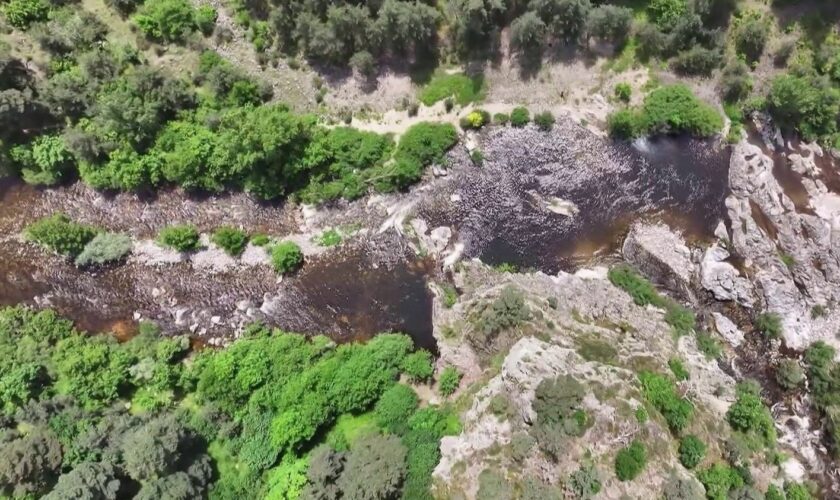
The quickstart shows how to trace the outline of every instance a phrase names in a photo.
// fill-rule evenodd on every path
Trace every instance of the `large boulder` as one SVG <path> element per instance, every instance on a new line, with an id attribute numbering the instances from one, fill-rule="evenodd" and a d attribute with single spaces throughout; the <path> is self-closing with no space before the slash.
<path id="1" fill-rule="evenodd" d="M 691 259 L 691 252 L 681 235 L 677 234 L 664 224 L 648 224 L 641 223 L 633 225 L 623 244 L 622 252 L 625 260 L 636 267 L 653 282 L 670 290 L 687 300 L 691 300 L 693 296 L 690 286 L 694 272 L 694 265 Z"/>
<path id="2" fill-rule="evenodd" d="M 717 300 L 728 301 L 735 301 L 744 306 L 750 308 L 754 303 L 754 297 L 751 283 L 745 278 L 741 276 L 739 270 L 725 260 L 731 256 L 727 250 L 717 245 L 713 245 L 706 250 L 700 265 L 700 278 L 701 286 L 712 293 Z"/>

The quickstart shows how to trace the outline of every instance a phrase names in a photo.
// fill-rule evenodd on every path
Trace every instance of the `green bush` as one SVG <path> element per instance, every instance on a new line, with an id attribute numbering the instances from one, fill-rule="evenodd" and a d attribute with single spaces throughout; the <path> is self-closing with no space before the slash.
<path id="1" fill-rule="evenodd" d="M 496 113 L 493 117 L 493 122 L 498 125 L 507 125 L 510 121 L 510 117 L 508 114 L 499 112 L 501 113 Z"/>
<path id="2" fill-rule="evenodd" d="M 462 375 L 457 369 L 451 366 L 447 366 L 442 372 L 438 380 L 438 386 L 440 394 L 444 396 L 448 396 L 454 393 L 458 389 Z"/>
<path id="3" fill-rule="evenodd" d="M 814 498 L 805 486 L 805 485 L 789 481 L 784 482 L 784 491 L 786 500 L 811 500 Z"/>
<path id="4" fill-rule="evenodd" d="M 632 95 L 632 88 L 630 84 L 625 82 L 622 82 L 615 85 L 614 94 L 616 98 L 620 101 L 625 103 L 629 103 Z"/>
<path id="5" fill-rule="evenodd" d="M 734 468 L 722 463 L 717 463 L 701 471 L 696 475 L 706 490 L 706 495 L 709 500 L 726 500 L 729 492 L 744 485 L 743 479 Z"/>
<path id="6" fill-rule="evenodd" d="M 600 492 L 602 485 L 597 469 L 590 465 L 583 465 L 576 471 L 571 473 L 567 483 L 569 488 L 576 498 L 585 499 L 594 498 Z"/>
<path id="7" fill-rule="evenodd" d="M 402 135 L 394 155 L 394 161 L 389 175 L 385 180 L 378 183 L 377 188 L 382 191 L 390 191 L 404 188 L 420 179 L 424 168 L 430 164 L 443 162 L 444 155 L 451 147 L 457 143 L 457 132 L 451 124 L 422 122 L 412 126 Z"/>
<path id="8" fill-rule="evenodd" d="M 648 402 L 662 414 L 671 430 L 678 433 L 687 427 L 693 415 L 693 405 L 687 400 L 680 396 L 673 382 L 662 375 L 650 372 L 641 372 L 639 376 L 644 396 Z"/>
<path id="9" fill-rule="evenodd" d="M 781 317 L 778 314 L 765 312 L 758 315 L 755 321 L 755 325 L 756 329 L 768 338 L 773 339 L 780 338 L 782 331 Z"/>
<path id="10" fill-rule="evenodd" d="M 812 77 L 789 75 L 785 74 L 774 78 L 767 96 L 767 107 L 776 122 L 783 128 L 796 130 L 807 140 L 814 140 L 835 134 L 838 130 L 837 117 L 840 112 L 840 89 L 834 87 L 826 77 Z"/>
<path id="11" fill-rule="evenodd" d="M 132 240 L 128 235 L 116 233 L 99 233 L 89 242 L 85 246 L 75 259 L 75 265 L 81 267 L 92 265 L 100 265 L 121 260 L 131 252 L 132 246 Z"/>
<path id="12" fill-rule="evenodd" d="M 98 231 L 93 227 L 73 222 L 66 215 L 58 213 L 41 219 L 26 227 L 24 234 L 25 238 L 59 254 L 73 258 L 80 254 L 88 243 L 97 235 Z"/>
<path id="13" fill-rule="evenodd" d="M 607 120 L 612 136 L 627 138 L 642 135 L 674 134 L 687 133 L 702 137 L 711 136 L 723 127 L 723 119 L 715 109 L 697 98 L 686 85 L 677 84 L 668 86 L 659 87 L 646 96 L 643 104 L 639 110 L 624 109 L 612 114 Z"/>
<path id="14" fill-rule="evenodd" d="M 437 74 L 421 90 L 419 96 L 420 101 L 428 107 L 439 101 L 453 96 L 455 100 L 459 105 L 464 106 L 473 102 L 478 102 L 483 99 L 486 91 L 483 76 L 470 77 L 463 74 Z"/>
<path id="15" fill-rule="evenodd" d="M 434 371 L 431 354 L 427 351 L 423 350 L 419 350 L 406 356 L 401 367 L 403 372 L 414 382 L 423 382 L 429 380 L 432 376 Z"/>
<path id="16" fill-rule="evenodd" d="M 512 126 L 517 127 L 523 127 L 530 122 L 530 114 L 527 108 L 523 107 L 517 107 L 512 110 L 510 117 L 510 122 Z"/>
<path id="17" fill-rule="evenodd" d="M 218 14 L 214 7 L 207 5 L 202 5 L 195 10 L 195 23 L 200 32 L 206 36 L 209 36 L 214 30 Z"/>
<path id="18" fill-rule="evenodd" d="M 706 453 L 706 446 L 696 435 L 685 435 L 680 441 L 678 452 L 680 461 L 683 466 L 689 469 L 692 469 L 698 465 L 703 459 Z"/>
<path id="19" fill-rule="evenodd" d="M 661 297 L 652 284 L 631 267 L 625 264 L 620 264 L 611 268 L 608 272 L 608 279 L 612 284 L 628 293 L 633 299 L 635 303 L 640 306 L 652 305 L 660 307 L 665 305 L 665 300 Z"/>
<path id="20" fill-rule="evenodd" d="M 378 425 L 392 433 L 401 434 L 408 430 L 408 421 L 417 408 L 419 403 L 419 398 L 412 388 L 402 384 L 394 384 L 392 387 L 385 391 L 375 406 L 374 413 Z"/>
<path id="21" fill-rule="evenodd" d="M 801 386 L 805 380 L 805 374 L 803 369 L 797 360 L 793 359 L 782 359 L 776 367 L 776 379 L 780 386 L 787 390 L 791 390 Z"/>
<path id="22" fill-rule="evenodd" d="M 464 130 L 476 130 L 480 129 L 485 125 L 490 123 L 490 115 L 486 111 L 479 109 L 475 109 L 460 119 L 460 127 Z"/>
<path id="23" fill-rule="evenodd" d="M 553 115 L 550 111 L 544 111 L 535 115 L 533 120 L 540 130 L 546 131 L 550 131 L 553 127 L 555 123 L 555 119 Z"/>
<path id="24" fill-rule="evenodd" d="M 684 381 L 689 379 L 690 375 L 688 371 L 685 367 L 681 360 L 677 358 L 673 358 L 669 360 L 668 364 L 677 381 Z"/>
<path id="25" fill-rule="evenodd" d="M 304 256 L 299 246 L 293 242 L 289 241 L 284 241 L 274 246 L 271 250 L 271 260 L 275 271 L 281 274 L 286 274 L 295 271 L 303 264 Z"/>
<path id="26" fill-rule="evenodd" d="M 63 139 L 58 135 L 44 135 L 36 138 L 30 145 L 11 148 L 10 155 L 19 168 L 23 180 L 29 184 L 50 186 L 55 185 L 62 181 L 73 168 L 73 155 L 67 150 Z"/>
<path id="27" fill-rule="evenodd" d="M 340 244 L 342 240 L 342 236 L 337 230 L 333 229 L 329 229 L 321 233 L 316 239 L 316 243 L 321 246 L 328 247 L 336 246 Z"/>
<path id="28" fill-rule="evenodd" d="M 703 331 L 696 331 L 695 336 L 699 350 L 704 353 L 708 359 L 717 359 L 721 357 L 723 350 L 719 341 L 710 333 Z"/>
<path id="29" fill-rule="evenodd" d="M 490 340 L 497 334 L 502 331 L 519 326 L 531 317 L 531 312 L 525 301 L 522 292 L 510 284 L 503 289 L 500 295 L 481 310 L 476 321 L 476 334 L 481 336 L 482 341 Z"/>
<path id="30" fill-rule="evenodd" d="M 535 438 L 541 449 L 556 459 L 562 456 L 569 444 L 569 438 L 582 436 L 592 423 L 583 409 L 582 404 L 586 391 L 585 387 L 573 377 L 568 375 L 564 375 L 542 380 L 536 389 L 532 407 L 538 417 L 532 426 L 531 433 Z"/>
<path id="31" fill-rule="evenodd" d="M 213 234 L 211 239 L 213 243 L 223 249 L 229 255 L 235 257 L 241 254 L 247 245 L 248 241 L 248 235 L 240 229 L 228 226 L 223 226 L 216 229 Z"/>
<path id="32" fill-rule="evenodd" d="M 628 139 L 636 137 L 641 134 L 642 125 L 640 122 L 639 114 L 635 111 L 631 109 L 622 109 L 608 115 L 607 124 L 610 135 L 616 138 L 623 139 Z"/>
<path id="33" fill-rule="evenodd" d="M 6 17 L 7 22 L 13 27 L 20 29 L 26 29 L 33 23 L 46 20 L 49 13 L 49 3 L 43 0 L 10 0 L 1 8 Z"/>
<path id="34" fill-rule="evenodd" d="M 620 450 L 616 455 L 614 465 L 617 478 L 621 481 L 628 481 L 637 477 L 646 466 L 647 458 L 647 454 L 644 445 L 636 439 L 629 446 Z"/>
<path id="35" fill-rule="evenodd" d="M 186 0 L 146 0 L 140 10 L 134 17 L 134 21 L 142 32 L 151 39 L 172 42 L 183 41 L 185 37 L 195 29 L 196 25 L 195 12 L 191 4 Z"/>
<path id="36" fill-rule="evenodd" d="M 736 49 L 739 53 L 744 55 L 748 62 L 757 61 L 761 56 L 764 50 L 770 31 L 769 23 L 761 18 L 760 14 L 754 13 L 749 13 L 743 18 L 739 19 L 734 30 L 734 38 Z"/>
<path id="37" fill-rule="evenodd" d="M 675 334 L 679 336 L 690 334 L 694 329 L 696 325 L 696 318 L 694 312 L 670 300 L 666 300 L 666 314 L 664 318 L 665 322 L 671 326 Z"/>
<path id="38" fill-rule="evenodd" d="M 679 53 L 672 63 L 673 67 L 676 72 L 684 75 L 697 76 L 710 76 L 714 70 L 721 65 L 723 58 L 720 52 L 716 49 L 708 49 L 701 46 L 695 46 L 687 50 Z"/>
<path id="39" fill-rule="evenodd" d="M 259 247 L 263 247 L 269 244 L 271 240 L 269 236 L 261 233 L 253 235 L 250 239 L 250 242 L 255 246 Z"/>
<path id="40" fill-rule="evenodd" d="M 755 383 L 740 383 L 737 387 L 737 399 L 730 407 L 726 414 L 727 420 L 732 428 L 743 433 L 758 437 L 766 447 L 774 447 L 776 439 L 776 433 L 773 419 L 768 409 L 762 401 L 759 393 L 760 389 Z"/>
<path id="41" fill-rule="evenodd" d="M 194 250 L 198 248 L 200 238 L 198 230 L 194 226 L 185 224 L 183 225 L 174 225 L 163 228 L 159 233 L 157 240 L 158 243 L 164 246 L 175 250 L 179 252 L 186 252 Z"/>

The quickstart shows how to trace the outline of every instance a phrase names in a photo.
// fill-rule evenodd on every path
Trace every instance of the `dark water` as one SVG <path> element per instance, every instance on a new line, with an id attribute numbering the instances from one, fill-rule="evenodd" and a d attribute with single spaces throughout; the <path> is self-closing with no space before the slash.
<path id="1" fill-rule="evenodd" d="M 468 170 L 457 179 L 454 191 L 465 201 L 460 203 L 438 202 L 425 207 L 425 215 L 436 225 L 451 225 L 456 227 L 470 257 L 477 257 L 489 264 L 511 263 L 520 268 L 534 268 L 553 273 L 559 270 L 571 270 L 587 262 L 595 255 L 616 250 L 631 222 L 642 219 L 662 220 L 682 231 L 689 240 L 710 238 L 718 222 L 726 217 L 724 201 L 728 193 L 728 173 L 730 150 L 712 143 L 683 137 L 667 137 L 630 143 L 617 143 L 575 130 L 568 130 L 537 136 L 522 136 L 523 132 L 507 128 L 484 138 L 485 165 L 478 171 Z M 555 197 L 574 202 L 580 212 L 572 217 L 549 212 L 546 201 Z"/>

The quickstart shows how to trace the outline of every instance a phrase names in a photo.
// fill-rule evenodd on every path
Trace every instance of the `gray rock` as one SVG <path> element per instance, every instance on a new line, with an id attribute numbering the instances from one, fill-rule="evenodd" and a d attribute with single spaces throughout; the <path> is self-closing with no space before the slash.
<path id="1" fill-rule="evenodd" d="M 705 250 L 700 266 L 700 278 L 701 286 L 713 294 L 717 300 L 730 301 L 735 301 L 746 307 L 752 307 L 754 303 L 754 296 L 751 284 L 748 279 L 741 277 L 739 271 L 732 265 L 725 261 L 730 255 L 727 249 L 714 245 Z"/>
<path id="2" fill-rule="evenodd" d="M 744 340 L 744 334 L 740 330 L 735 323 L 721 313 L 713 312 L 712 314 L 717 332 L 733 347 L 738 347 Z"/>
<path id="3" fill-rule="evenodd" d="M 663 224 L 636 224 L 631 229 L 623 244 L 622 253 L 625 259 L 636 267 L 651 280 L 679 294 L 684 298 L 691 300 L 693 296 L 690 286 L 694 269 L 694 265 L 691 260 L 691 254 L 682 237 Z"/>

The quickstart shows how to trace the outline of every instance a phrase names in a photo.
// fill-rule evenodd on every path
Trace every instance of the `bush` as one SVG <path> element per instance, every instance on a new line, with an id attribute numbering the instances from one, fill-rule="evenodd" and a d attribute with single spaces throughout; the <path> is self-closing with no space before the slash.
<path id="1" fill-rule="evenodd" d="M 420 92 L 419 97 L 420 101 L 428 107 L 439 101 L 453 96 L 455 100 L 459 105 L 464 106 L 473 102 L 478 102 L 483 99 L 486 91 L 483 76 L 470 77 L 463 74 L 437 74 L 423 88 Z"/>
<path id="2" fill-rule="evenodd" d="M 681 360 L 677 358 L 671 358 L 668 363 L 669 367 L 677 380 L 678 381 L 684 381 L 689 379 L 690 375 L 688 371 L 685 367 Z"/>
<path id="3" fill-rule="evenodd" d="M 625 82 L 622 82 L 615 85 L 614 94 L 617 99 L 625 103 L 629 103 L 632 95 L 632 89 L 631 85 Z"/>
<path id="4" fill-rule="evenodd" d="M 493 117 L 493 121 L 495 124 L 502 125 L 507 125 L 510 121 L 510 117 L 508 114 L 504 113 L 496 113 Z"/>
<path id="5" fill-rule="evenodd" d="M 150 39 L 171 42 L 183 41 L 186 36 L 195 29 L 195 13 L 191 4 L 186 0 L 147 0 L 143 4 L 139 12 L 135 15 L 134 20 L 140 30 Z"/>
<path id="6" fill-rule="evenodd" d="M 351 58 L 349 62 L 351 68 L 353 68 L 357 73 L 365 78 L 370 78 L 375 76 L 377 70 L 376 65 L 376 61 L 371 53 L 363 50 L 355 53 Z"/>
<path id="7" fill-rule="evenodd" d="M 634 303 L 640 306 L 653 305 L 659 307 L 664 306 L 665 301 L 659 294 L 651 283 L 643 277 L 631 267 L 625 264 L 620 264 L 611 268 L 608 272 L 608 279 L 612 284 L 628 293 L 633 299 Z"/>
<path id="8" fill-rule="evenodd" d="M 631 109 L 621 109 L 609 115 L 607 121 L 608 130 L 611 136 L 620 139 L 630 139 L 636 137 L 641 134 L 641 125 L 638 113 Z"/>
<path id="9" fill-rule="evenodd" d="M 723 122 L 719 113 L 712 107 L 699 100 L 685 85 L 677 84 L 658 88 L 651 92 L 645 99 L 642 117 L 643 129 L 650 134 L 665 134 L 687 132 L 700 137 L 712 135 L 723 127 Z"/>
<path id="10" fill-rule="evenodd" d="M 504 288 L 498 297 L 484 307 L 476 321 L 476 332 L 482 336 L 482 340 L 488 340 L 500 332 L 520 325 L 531 317 L 530 310 L 525 302 L 522 292 L 513 286 L 509 285 Z"/>
<path id="11" fill-rule="evenodd" d="M 721 74 L 720 83 L 720 91 L 721 95 L 725 101 L 732 102 L 738 101 L 747 97 L 753 88 L 753 82 L 750 73 L 749 67 L 742 60 L 733 60 L 725 66 Z"/>
<path id="12" fill-rule="evenodd" d="M 423 350 L 419 350 L 406 356 L 401 367 L 403 372 L 414 382 L 428 381 L 432 376 L 434 371 L 432 363 L 432 355 L 427 351 Z"/>
<path id="13" fill-rule="evenodd" d="M 678 451 L 681 464 L 688 469 L 692 469 L 698 465 L 703 459 L 706 453 L 706 446 L 696 435 L 687 435 L 681 438 Z"/>
<path id="14" fill-rule="evenodd" d="M 383 191 L 401 189 L 420 179 L 424 168 L 433 163 L 439 163 L 443 161 L 444 155 L 457 141 L 457 130 L 449 123 L 438 123 L 422 122 L 412 126 L 402 135 L 394 155 L 394 164 L 386 182 L 377 183 L 377 188 Z"/>
<path id="15" fill-rule="evenodd" d="M 299 246 L 293 242 L 285 241 L 274 246 L 271 250 L 271 260 L 275 271 L 281 274 L 286 274 L 295 271 L 303 264 L 304 256 Z"/>
<path id="16" fill-rule="evenodd" d="M 622 43 L 626 40 L 631 28 L 633 17 L 632 10 L 628 8 L 614 5 L 608 4 L 599 6 L 590 11 L 587 21 L 587 30 L 589 35 L 618 44 Z"/>
<path id="17" fill-rule="evenodd" d="M 697 76 L 710 76 L 714 70 L 720 66 L 722 61 L 722 55 L 717 49 L 707 49 L 701 46 L 695 46 L 690 49 L 682 52 L 677 55 L 673 62 L 673 66 L 675 71 L 684 75 Z"/>
<path id="18" fill-rule="evenodd" d="M 781 318 L 778 314 L 765 312 L 758 315 L 755 322 L 756 329 L 768 338 L 773 339 L 779 338 L 782 332 Z"/>
<path id="19" fill-rule="evenodd" d="M 49 12 L 49 4 L 43 0 L 11 0 L 2 7 L 2 9 L 8 23 L 13 27 L 24 30 L 28 28 L 33 23 L 47 20 Z"/>
<path id="20" fill-rule="evenodd" d="M 465 130 L 477 130 L 481 128 L 486 124 L 490 122 L 490 117 L 488 112 L 478 109 L 472 111 L 465 116 L 461 118 L 460 123 L 461 128 Z"/>
<path id="21" fill-rule="evenodd" d="M 195 10 L 195 23 L 200 32 L 206 36 L 211 35 L 215 27 L 215 25 L 218 15 L 216 9 L 208 5 L 202 5 Z"/>
<path id="22" fill-rule="evenodd" d="M 82 251 L 75 259 L 75 265 L 81 267 L 92 265 L 100 265 L 121 260 L 131 252 L 132 246 L 132 240 L 128 235 L 115 233 L 98 233 L 91 241 L 87 243 Z"/>
<path id="23" fill-rule="evenodd" d="M 734 468 L 722 463 L 717 463 L 701 471 L 696 475 L 705 488 L 707 498 L 711 500 L 726 500 L 729 491 L 740 487 L 744 485 L 743 479 Z"/>
<path id="24" fill-rule="evenodd" d="M 530 114 L 527 108 L 521 107 L 517 107 L 512 110 L 510 117 L 510 122 L 512 126 L 517 127 L 523 127 L 529 123 L 530 119 Z"/>
<path id="25" fill-rule="evenodd" d="M 831 135 L 837 132 L 837 117 L 840 112 L 840 89 L 835 88 L 826 78 L 788 75 L 780 75 L 773 80 L 767 98 L 768 109 L 776 122 L 784 128 L 797 130 L 806 140 L 813 140 Z"/>
<path id="26" fill-rule="evenodd" d="M 382 428 L 397 434 L 403 434 L 408 428 L 409 417 L 414 413 L 418 406 L 419 402 L 419 398 L 412 388 L 402 384 L 394 384 L 391 388 L 385 391 L 376 404 L 374 409 L 374 413 L 378 425 Z"/>
<path id="27" fill-rule="evenodd" d="M 254 234 L 250 239 L 251 243 L 255 246 L 259 247 L 263 247 L 269 244 L 271 240 L 269 236 L 265 234 Z"/>
<path id="28" fill-rule="evenodd" d="M 329 229 L 321 233 L 316 239 L 316 243 L 321 246 L 328 247 L 336 246 L 340 244 L 342 240 L 342 236 L 337 230 L 333 229 Z"/>
<path id="29" fill-rule="evenodd" d="M 780 361 L 776 368 L 776 379 L 780 386 L 789 390 L 799 387 L 805 382 L 805 375 L 804 371 L 797 360 L 793 359 L 785 359 Z"/>
<path id="30" fill-rule="evenodd" d="M 672 472 L 669 476 L 667 481 L 663 489 L 663 500 L 703 500 L 706 498 L 703 486 L 695 479 L 690 477 L 686 478 Z"/>
<path id="31" fill-rule="evenodd" d="M 801 484 L 789 481 L 784 482 L 784 491 L 786 500 L 810 500 L 814 498 L 805 486 Z"/>
<path id="32" fill-rule="evenodd" d="M 582 465 L 579 469 L 571 474 L 567 483 L 569 488 L 576 498 L 583 499 L 594 498 L 601 491 L 602 483 L 600 477 L 596 468 L 590 465 Z"/>
<path id="33" fill-rule="evenodd" d="M 556 459 L 562 456 L 568 445 L 570 437 L 581 437 L 592 423 L 582 408 L 583 399 L 586 393 L 585 387 L 569 374 L 556 377 L 542 380 L 536 389 L 532 408 L 537 413 L 537 418 L 532 427 L 531 432 L 536 439 L 541 449 Z"/>
<path id="34" fill-rule="evenodd" d="M 534 116 L 534 123 L 538 126 L 540 130 L 546 131 L 550 131 L 553 127 L 555 123 L 555 119 L 553 115 L 550 111 L 544 111 L 539 113 Z"/>
<path id="35" fill-rule="evenodd" d="M 462 375 L 457 369 L 451 366 L 447 366 L 442 372 L 438 380 L 438 386 L 440 394 L 446 397 L 454 393 L 458 389 Z"/>
<path id="36" fill-rule="evenodd" d="M 179 252 L 185 252 L 194 250 L 198 248 L 200 239 L 198 230 L 193 225 L 173 225 L 165 228 L 160 231 L 157 240 L 158 243 L 164 246 L 175 250 Z"/>
<path id="37" fill-rule="evenodd" d="M 776 440 L 776 433 L 773 420 L 768 409 L 761 400 L 757 384 L 751 383 L 740 383 L 737 387 L 737 399 L 730 407 L 726 414 L 727 420 L 732 428 L 738 431 L 758 437 L 768 447 L 772 447 Z"/>
<path id="38" fill-rule="evenodd" d="M 675 432 L 679 432 L 686 428 L 693 415 L 693 405 L 687 400 L 679 395 L 673 382 L 662 375 L 650 372 L 641 372 L 639 377 L 646 400 L 663 415 L 670 429 Z"/>
<path id="39" fill-rule="evenodd" d="M 739 20 L 738 24 L 734 31 L 734 35 L 736 50 L 741 54 L 745 55 L 749 63 L 758 60 L 762 55 L 770 31 L 769 23 L 765 21 L 756 13 L 750 13 L 744 18 Z"/>
<path id="40" fill-rule="evenodd" d="M 619 451 L 615 458 L 614 464 L 616 475 L 620 481 L 628 481 L 637 477 L 642 471 L 646 465 L 647 457 L 646 451 L 644 445 L 636 439 L 629 446 Z"/>
<path id="41" fill-rule="evenodd" d="M 95 237 L 98 231 L 93 227 L 72 222 L 65 214 L 55 214 L 44 218 L 26 227 L 24 234 L 25 238 L 59 254 L 73 258 L 80 254 L 88 243 Z"/>
<path id="42" fill-rule="evenodd" d="M 704 353 L 708 359 L 717 359 L 721 357 L 723 350 L 720 343 L 718 341 L 712 334 L 704 331 L 696 331 L 695 336 L 699 350 Z"/>
<path id="43" fill-rule="evenodd" d="M 224 250 L 229 255 L 233 257 L 239 256 L 244 250 L 248 242 L 248 237 L 246 233 L 240 229 L 228 226 L 223 226 L 215 230 L 212 236 L 212 242 Z"/>
<path id="44" fill-rule="evenodd" d="M 29 184 L 53 186 L 61 182 L 73 167 L 73 155 L 67 150 L 62 138 L 57 135 L 44 135 L 37 137 L 29 146 L 17 146 L 11 149 L 10 156 L 18 164 L 23 180 Z"/>
<path id="45" fill-rule="evenodd" d="M 478 477 L 479 488 L 477 493 L 476 500 L 512 500 L 514 497 L 513 482 L 506 478 L 501 470 L 487 468 L 482 470 Z"/>

